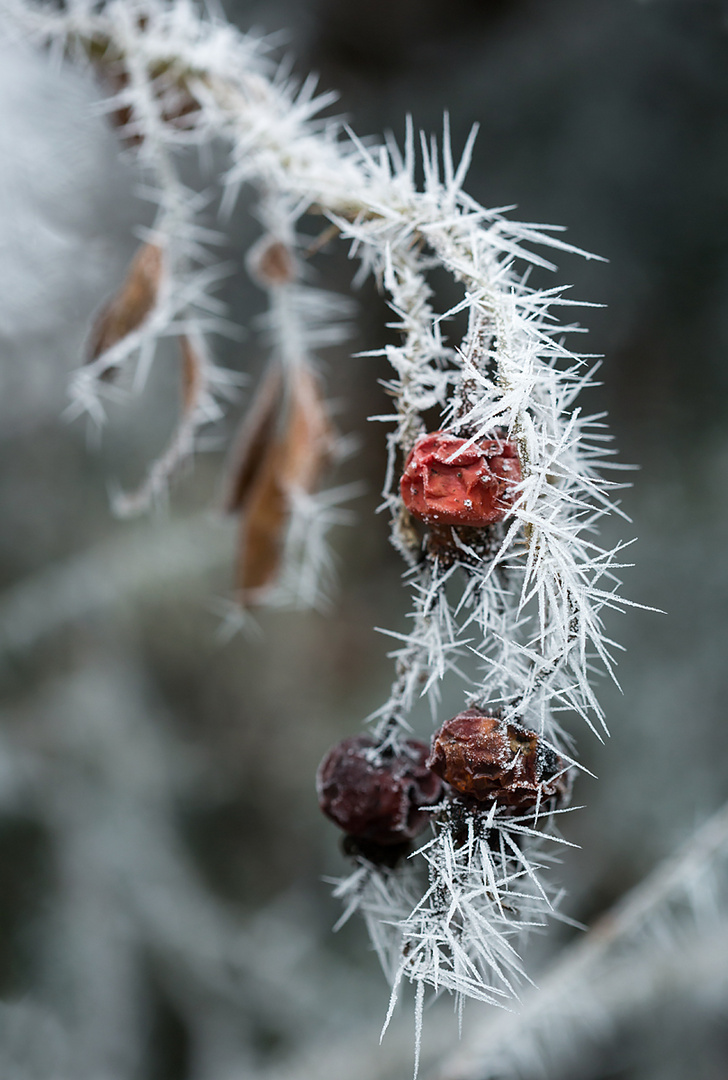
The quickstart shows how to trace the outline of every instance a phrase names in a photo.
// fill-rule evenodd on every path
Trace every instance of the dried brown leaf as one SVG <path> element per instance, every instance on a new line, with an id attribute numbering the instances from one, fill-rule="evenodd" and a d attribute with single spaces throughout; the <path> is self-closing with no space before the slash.
<path id="1" fill-rule="evenodd" d="M 269 447 L 253 486 L 249 493 L 241 518 L 236 581 L 242 604 L 254 600 L 254 593 L 274 582 L 279 570 L 289 509 L 288 495 L 281 483 L 281 466 L 285 453 L 284 447 L 277 442 Z"/>
<path id="2" fill-rule="evenodd" d="M 294 256 L 289 247 L 280 240 L 270 235 L 264 235 L 248 252 L 246 264 L 251 277 L 260 285 L 268 289 L 282 286 L 293 282 L 297 276 Z"/>
<path id="3" fill-rule="evenodd" d="M 197 350 L 186 335 L 181 335 L 179 339 L 182 365 L 182 412 L 184 417 L 190 413 L 199 402 L 204 384 L 204 371 L 201 358 Z"/>
<path id="4" fill-rule="evenodd" d="M 290 514 L 291 499 L 295 491 L 314 492 L 330 457 L 333 435 L 317 379 L 308 368 L 300 368 L 291 374 L 276 418 L 267 413 L 266 424 L 262 424 L 261 390 L 253 408 L 261 410 L 249 425 L 249 435 L 243 460 L 246 485 L 234 507 L 242 510 L 237 580 L 242 603 L 253 601 L 257 591 L 274 583 L 279 571 Z M 240 495 L 239 484 L 235 491 Z"/>
<path id="5" fill-rule="evenodd" d="M 187 73 L 176 69 L 171 61 L 161 60 L 150 66 L 149 72 L 152 82 L 152 87 L 159 109 L 160 120 L 174 127 L 188 129 L 194 125 L 200 105 L 189 87 Z M 108 88 L 111 96 L 119 96 L 129 86 L 130 78 L 120 56 L 103 48 L 92 50 L 91 54 L 97 69 Z M 109 117 L 113 126 L 118 129 L 125 146 L 138 148 L 144 141 L 143 135 L 134 128 L 138 118 L 131 105 L 123 105 L 111 111 Z M 197 72 L 197 80 L 201 79 L 201 74 Z"/>
<path id="6" fill-rule="evenodd" d="M 310 368 L 298 367 L 292 376 L 289 388 L 288 413 L 283 441 L 285 448 L 282 485 L 288 490 L 314 491 L 330 458 L 334 435 L 327 413 L 318 380 Z"/>
<path id="7" fill-rule="evenodd" d="M 121 288 L 105 305 L 95 320 L 87 343 L 87 363 L 91 363 L 133 331 L 139 328 L 155 306 L 164 270 L 164 258 L 162 250 L 157 244 L 147 243 L 140 247 L 131 263 Z"/>
<path id="8" fill-rule="evenodd" d="M 252 403 L 245 416 L 235 439 L 228 468 L 227 490 L 224 500 L 225 509 L 230 513 L 241 509 L 262 466 L 269 448 L 274 438 L 283 403 L 284 387 L 282 372 L 279 365 L 272 365 L 267 371 L 260 384 Z"/>

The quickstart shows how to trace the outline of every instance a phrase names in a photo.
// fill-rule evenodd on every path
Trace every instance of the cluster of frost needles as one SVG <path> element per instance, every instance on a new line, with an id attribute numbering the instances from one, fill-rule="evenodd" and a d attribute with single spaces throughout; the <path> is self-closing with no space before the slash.
<path id="1" fill-rule="evenodd" d="M 526 727 L 574 769 L 573 740 L 560 721 L 578 714 L 599 738 L 607 729 L 592 686 L 597 670 L 614 676 L 614 644 L 604 633 L 603 614 L 627 603 L 617 595 L 622 545 L 608 550 L 598 544 L 597 529 L 621 485 L 603 474 L 614 465 L 602 416 L 582 414 L 576 395 L 591 384 L 596 364 L 564 343 L 579 326 L 559 321 L 562 309 L 576 306 L 561 289 L 532 287 L 531 268 L 554 269 L 539 251 L 575 252 L 554 227 L 523 224 L 508 216 L 509 208 L 485 209 L 463 191 L 476 131 L 455 161 L 446 117 L 442 139 L 418 138 L 409 121 L 403 144 L 358 140 L 340 120 L 320 115 L 334 100 L 274 61 L 269 40 L 246 34 L 184 0 L 69 0 L 62 10 L 3 0 L 17 27 L 57 53 L 94 64 L 115 88 L 108 110 L 123 120 L 122 135 L 148 177 L 148 194 L 158 205 L 157 219 L 147 239 L 162 252 L 162 267 L 150 311 L 138 325 L 80 371 L 73 388 L 75 405 L 96 414 L 102 394 L 115 391 L 105 374 L 136 356 L 138 385 L 142 383 L 160 336 L 181 333 L 196 349 L 196 396 L 177 446 L 155 466 L 135 508 L 161 492 L 179 458 L 191 451 L 199 425 L 215 418 L 228 380 L 209 358 L 202 338 L 223 319 L 209 293 L 218 273 L 210 259 L 211 236 L 199 225 L 200 195 L 186 189 L 177 175 L 179 150 L 214 142 L 229 148 L 223 205 L 229 211 L 241 189 L 254 190 L 266 241 L 287 252 L 293 272 L 269 267 L 258 275 L 271 298 L 267 325 L 274 353 L 288 374 L 315 368 L 315 350 L 341 338 L 350 300 L 319 290 L 305 257 L 338 235 L 360 266 L 354 284 L 371 274 L 389 301 L 399 342 L 383 350 L 394 372 L 387 386 L 394 410 L 375 419 L 388 425 L 389 464 L 383 492 L 395 546 L 406 561 L 412 608 L 409 632 L 397 635 L 392 693 L 373 719 L 376 740 L 394 746 L 409 730 L 408 717 L 418 696 L 429 694 L 436 715 L 442 679 L 462 677 L 463 660 L 478 657 L 478 677 L 465 687 L 465 703 Z M 525 977 L 518 951 L 523 935 L 556 911 L 557 898 L 548 876 L 556 833 L 553 806 L 539 805 L 519 816 L 494 805 L 476 813 L 450 797 L 433 814 L 433 836 L 397 867 L 380 867 L 360 857 L 351 876 L 337 884 L 348 914 L 360 910 L 393 988 L 392 1007 L 403 982 L 414 983 L 418 1032 L 427 988 L 497 1004 L 508 1003 Z M 508 516 L 475 542 L 453 528 L 446 557 L 425 543 L 403 507 L 399 486 L 402 464 L 435 411 L 439 428 L 475 444 L 485 438 L 509 438 L 516 444 L 522 475 Z M 332 497 L 307 491 L 292 499 L 292 549 L 308 551 L 308 570 L 324 564 L 322 515 L 332 517 Z M 439 311 L 432 273 L 445 270 L 459 289 L 460 301 Z M 322 221 L 318 240 L 303 235 L 303 217 Z M 467 328 L 461 341 L 448 339 L 447 330 L 460 322 Z M 307 545 L 299 536 L 304 517 L 317 541 Z M 316 596 L 308 577 L 303 593 Z"/>

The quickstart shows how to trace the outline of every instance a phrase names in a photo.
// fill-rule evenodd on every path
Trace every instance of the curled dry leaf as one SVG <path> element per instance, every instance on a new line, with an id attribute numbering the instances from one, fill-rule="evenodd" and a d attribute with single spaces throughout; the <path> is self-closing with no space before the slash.
<path id="1" fill-rule="evenodd" d="M 196 407 L 200 401 L 205 382 L 204 375 L 204 366 L 199 353 L 187 336 L 183 334 L 179 338 L 181 357 L 182 391 L 182 418 L 188 416 Z"/>
<path id="2" fill-rule="evenodd" d="M 274 582 L 280 565 L 286 525 L 288 518 L 289 499 L 280 480 L 285 460 L 285 449 L 282 443 L 275 441 L 269 446 L 260 464 L 259 471 L 241 515 L 236 578 L 236 586 L 241 604 L 248 604 L 253 598 L 252 594 Z"/>
<path id="3" fill-rule="evenodd" d="M 171 60 L 162 60 L 150 65 L 151 83 L 162 122 L 181 129 L 187 129 L 194 125 L 200 106 L 190 87 L 188 75 Z M 109 90 L 110 96 L 120 96 L 129 87 L 130 77 L 122 56 L 110 49 L 103 43 L 88 42 L 87 46 L 97 71 Z M 138 128 L 138 118 L 131 104 L 125 104 L 113 109 L 109 114 L 111 124 L 119 130 L 122 141 L 127 147 L 139 147 L 145 141 Z M 195 76 L 200 80 L 200 73 Z"/>
<path id="4" fill-rule="evenodd" d="M 295 491 L 312 493 L 316 488 L 330 455 L 333 435 L 316 376 L 309 368 L 301 367 L 289 373 L 285 381 L 279 367 L 270 368 L 243 424 L 234 459 L 226 508 L 242 513 L 236 585 L 243 604 L 254 600 L 257 591 L 273 584 L 279 571 L 291 509 L 291 501 Z"/>
<path id="5" fill-rule="evenodd" d="M 318 485 L 323 471 L 330 458 L 333 440 L 333 433 L 317 377 L 309 368 L 300 367 L 293 373 L 289 386 L 288 416 L 284 443 L 286 450 L 284 485 L 288 490 L 298 489 L 309 493 L 314 491 Z"/>
<path id="6" fill-rule="evenodd" d="M 270 235 L 266 234 L 250 249 L 246 261 L 248 271 L 252 279 L 264 288 L 268 289 L 282 286 L 293 282 L 297 276 L 295 260 L 293 254 L 288 246 L 280 240 Z"/>
<path id="7" fill-rule="evenodd" d="M 121 288 L 105 305 L 97 317 L 90 333 L 87 348 L 87 363 L 91 363 L 133 331 L 139 328 L 154 308 L 157 300 L 164 271 L 164 256 L 161 248 L 152 242 L 140 247 L 130 265 Z"/>
<path id="8" fill-rule="evenodd" d="M 224 501 L 225 509 L 231 513 L 241 510 L 260 471 L 267 449 L 273 442 L 277 422 L 282 408 L 284 389 L 282 370 L 278 364 L 271 364 L 261 382 L 253 401 L 243 420 L 233 447 L 228 472 L 228 488 Z"/>

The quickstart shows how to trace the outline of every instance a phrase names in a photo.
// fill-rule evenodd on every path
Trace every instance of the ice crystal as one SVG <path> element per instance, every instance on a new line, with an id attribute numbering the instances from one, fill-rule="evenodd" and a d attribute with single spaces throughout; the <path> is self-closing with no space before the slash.
<path id="1" fill-rule="evenodd" d="M 540 251 L 576 252 L 553 227 L 521 224 L 502 209 L 484 209 L 463 190 L 476 132 L 455 161 L 446 117 L 441 139 L 418 138 L 409 120 L 402 147 L 393 139 L 365 142 L 323 112 L 334 99 L 276 66 L 267 40 L 240 32 L 183 0 L 71 0 L 63 11 L 5 2 L 14 22 L 42 43 L 92 60 L 115 88 L 106 105 L 144 171 L 158 217 L 148 238 L 165 253 L 165 272 L 153 308 L 142 323 L 80 371 L 72 384 L 74 407 L 103 418 L 104 375 L 137 356 L 137 387 L 142 385 L 160 337 L 172 334 L 197 342 L 202 384 L 182 419 L 180 432 L 136 498 L 122 505 L 135 509 L 159 495 L 177 462 L 192 451 L 198 427 L 217 417 L 226 380 L 205 351 L 204 335 L 225 325 L 210 289 L 220 272 L 209 255 L 214 237 L 199 224 L 200 198 L 178 179 L 177 149 L 218 139 L 230 150 L 223 209 L 229 212 L 242 189 L 254 192 L 266 242 L 280 245 L 281 264 L 264 272 L 257 247 L 247 263 L 269 296 L 265 330 L 286 378 L 301 370 L 315 371 L 317 350 L 342 338 L 351 303 L 306 281 L 303 215 L 316 215 L 324 221 L 323 237 L 340 236 L 359 267 L 355 283 L 371 275 L 388 299 L 399 342 L 382 349 L 393 370 L 387 388 L 395 409 L 375 420 L 389 424 L 383 503 L 390 515 L 392 543 L 405 559 L 412 606 L 409 631 L 395 634 L 395 678 L 390 696 L 373 718 L 380 747 L 394 746 L 409 728 L 408 715 L 420 694 L 429 694 L 436 713 L 442 679 L 462 677 L 465 659 L 479 658 L 478 679 L 466 685 L 465 703 L 536 732 L 544 745 L 575 766 L 566 720 L 576 713 L 600 738 L 607 726 L 592 686 L 595 670 L 614 674 L 616 644 L 605 634 L 603 615 L 628 603 L 618 596 L 622 546 L 601 547 L 596 534 L 603 516 L 618 509 L 619 482 L 604 474 L 615 467 L 602 415 L 585 415 L 575 399 L 592 381 L 596 365 L 565 342 L 580 326 L 558 321 L 562 311 L 577 306 L 562 289 L 533 286 L 532 268 L 554 269 Z M 336 886 L 348 914 L 360 910 L 392 986 L 391 1012 L 402 982 L 414 983 L 419 1034 L 426 988 L 502 1005 L 526 978 L 518 951 L 524 935 L 557 909 L 548 873 L 556 807 L 547 801 L 517 815 L 494 803 L 475 805 L 450 792 L 432 815 L 434 837 L 392 867 L 358 855 L 353 873 Z M 439 412 L 438 428 L 468 441 L 507 437 L 517 445 L 522 476 L 504 520 L 485 529 L 422 529 L 408 516 L 398 489 L 402 465 L 434 409 Z M 337 493 L 297 489 L 288 491 L 284 568 L 268 600 L 318 603 L 328 565 L 323 534 L 339 517 Z M 433 270 L 450 274 L 461 299 L 441 311 L 433 281 Z M 468 323 L 463 341 L 451 340 L 446 333 L 459 315 Z"/>

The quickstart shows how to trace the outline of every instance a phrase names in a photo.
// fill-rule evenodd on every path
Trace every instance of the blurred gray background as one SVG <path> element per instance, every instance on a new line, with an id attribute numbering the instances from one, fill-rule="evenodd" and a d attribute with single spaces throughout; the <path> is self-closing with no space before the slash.
<path id="1" fill-rule="evenodd" d="M 334 534 L 340 585 L 329 614 L 262 613 L 259 636 L 220 643 L 216 603 L 230 592 L 235 529 L 218 514 L 225 444 L 265 355 L 250 325 L 263 302 L 243 272 L 244 251 L 257 233 L 241 199 L 224 254 L 238 269 L 222 289 L 233 319 L 249 329 L 242 343 L 221 342 L 218 357 L 251 377 L 216 444 L 176 486 L 169 510 L 138 522 L 115 522 L 108 509 L 108 485 L 138 479 L 174 423 L 177 389 L 173 356 L 159 364 L 145 399 L 113 410 L 100 443 L 89 442 L 83 423 L 65 423 L 66 386 L 95 309 L 120 281 L 150 208 L 136 197 L 136 175 L 97 113 L 91 75 L 53 69 L 41 58 L 7 43 L 0 47 L 0 454 L 0 684 L 2 688 L 0 863 L 0 993 L 8 1005 L 3 1038 L 16 1075 L 147 1080 L 326 1074 L 297 1050 L 355 1032 L 362 1077 L 385 1075 L 376 1041 L 388 994 L 358 923 L 330 935 L 338 910 L 321 878 L 345 869 L 334 828 L 318 816 L 313 775 L 323 752 L 380 704 L 389 684 L 388 643 L 373 627 L 403 628 L 407 601 L 384 519 L 373 515 L 385 465 L 381 430 L 365 418 L 383 410 L 382 362 L 349 355 L 385 342 L 386 307 L 370 285 L 360 292 L 356 338 L 324 356 L 341 429 L 360 433 L 362 450 L 339 477 L 366 481 L 355 524 Z M 710 0 L 368 0 L 267 0 L 226 6 L 238 26 L 282 31 L 301 75 L 314 68 L 358 133 L 403 132 L 406 112 L 426 131 L 439 130 L 448 108 L 456 151 L 475 121 L 481 125 L 467 190 L 487 206 L 516 204 L 519 219 L 568 225 L 567 239 L 610 260 L 604 264 L 564 256 L 552 283 L 572 283 L 575 297 L 607 306 L 582 312 L 588 351 L 604 355 L 603 386 L 588 393 L 585 408 L 608 411 L 621 459 L 641 466 L 622 502 L 634 525 L 613 524 L 614 536 L 636 536 L 625 593 L 667 614 L 632 611 L 609 626 L 627 650 L 618 668 L 623 694 L 605 682 L 601 692 L 613 738 L 605 746 L 579 731 L 579 751 L 599 780 L 581 779 L 564 833 L 582 849 L 568 852 L 561 870 L 568 914 L 589 923 L 728 797 L 725 652 L 728 593 L 728 5 Z M 568 1075 L 631 1080 L 684 1076 L 712 1080 L 728 1076 L 725 997 L 718 1009 L 680 1000 L 636 1019 Z M 344 253 L 333 250 L 315 261 L 322 284 L 346 292 L 352 273 Z M 191 961 L 182 946 L 212 903 L 209 954 Z M 241 950 L 231 988 L 219 984 L 228 917 Z M 558 930 L 533 953 L 534 968 L 568 936 Z M 214 162 L 201 166 L 200 182 L 211 189 L 214 215 Z M 455 689 L 442 707 L 459 707 Z"/>

